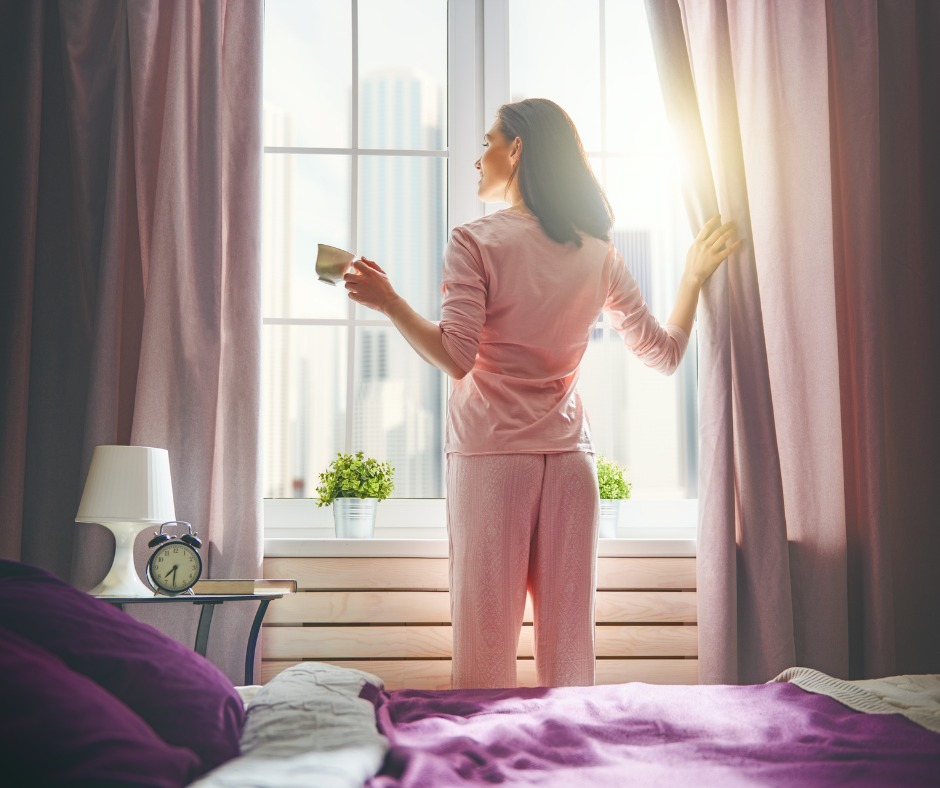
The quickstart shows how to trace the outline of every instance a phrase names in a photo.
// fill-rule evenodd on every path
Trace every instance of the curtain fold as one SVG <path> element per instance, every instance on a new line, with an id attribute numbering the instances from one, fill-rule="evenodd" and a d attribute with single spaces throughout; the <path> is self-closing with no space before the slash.
<path id="1" fill-rule="evenodd" d="M 29 330 L 29 368 L 12 364 L 17 387 L 8 384 L 4 413 L 6 428 L 16 431 L 20 411 L 27 427 L 4 453 L 22 471 L 22 516 L 4 520 L 4 555 L 50 568 L 83 589 L 98 583 L 109 565 L 113 541 L 104 528 L 73 523 L 94 445 L 112 443 L 160 446 L 169 449 L 177 517 L 191 522 L 202 539 L 207 577 L 260 577 L 262 552 L 259 443 L 260 377 L 261 1 L 191 3 L 180 0 L 45 2 L 20 11 L 19 29 L 43 40 L 37 73 L 23 75 L 24 106 L 33 101 L 22 140 L 27 155 L 37 148 L 38 162 L 14 188 L 37 195 L 35 217 L 25 216 L 15 259 L 31 320 L 19 319 L 13 330 Z M 231 612 L 228 605 L 214 616 L 208 655 L 240 683 L 250 610 Z M 196 611 L 151 611 L 128 609 L 186 643 L 193 640 Z M 143 567 L 149 554 L 143 534 L 136 548 L 137 566 Z M 28 47 L 15 58 L 31 63 Z"/>
<path id="2" fill-rule="evenodd" d="M 97 265 L 85 263 L 77 253 L 81 242 L 78 209 L 73 199 L 76 184 L 68 125 L 62 32 L 56 3 L 4 4 L 2 55 L 8 62 L 2 118 L 6 143 L 2 154 L 10 163 L 0 187 L 10 223 L 3 233 L 3 328 L 3 472 L 0 476 L 3 504 L 2 543 L 6 556 L 28 560 L 68 577 L 75 528 L 73 520 L 81 489 L 82 425 L 88 381 L 88 358 L 90 351 L 89 302 L 93 300 Z"/>
<path id="3" fill-rule="evenodd" d="M 701 177 L 686 182 L 686 205 L 710 207 L 710 192 L 714 192 L 723 219 L 734 219 L 740 237 L 747 240 L 741 251 L 712 277 L 703 290 L 699 315 L 700 361 L 699 384 L 700 454 L 698 568 L 700 681 L 714 683 L 761 680 L 768 664 L 785 667 L 794 663 L 790 580 L 784 503 L 754 250 L 726 7 L 722 3 L 700 4 L 691 9 L 681 3 L 649 1 L 647 6 L 667 112 L 684 140 L 691 135 L 695 140 L 685 147 L 689 170 Z M 690 212 L 690 222 L 696 233 L 708 216 Z M 699 121 L 689 120 L 690 108 L 697 105 Z M 674 84 L 683 87 L 681 92 L 666 89 Z M 711 185 L 700 175 L 712 173 Z M 700 161 L 704 152 L 709 164 Z"/>
<path id="4" fill-rule="evenodd" d="M 0 95 L 0 168 L 9 187 L 0 182 L 0 214 L 7 222 L 0 233 L 0 313 L 0 393 L 2 404 L 0 415 L 0 554 L 5 557 L 19 557 L 23 551 L 22 527 L 26 463 L 27 407 L 29 395 L 29 374 L 39 158 L 39 146 L 35 131 L 40 125 L 42 102 L 43 9 L 41 5 L 5 3 L 0 6 L 0 70 L 7 78 Z M 70 556 L 71 535 L 61 541 L 68 547 L 61 554 Z M 64 559 L 58 566 L 68 569 Z"/>
<path id="5" fill-rule="evenodd" d="M 787 547 L 795 660 L 831 674 L 846 676 L 848 668 L 848 629 L 846 591 L 846 539 L 841 441 L 839 369 L 834 298 L 828 87 L 825 77 L 827 58 L 825 6 L 817 2 L 755 3 L 728 1 L 728 20 L 756 262 L 757 290 L 749 294 L 761 304 L 770 400 L 769 415 L 776 429 L 784 517 L 781 534 Z M 759 613 L 772 619 L 780 609 L 773 603 Z M 767 662 L 759 670 L 772 672 L 776 666 Z"/>
<path id="6" fill-rule="evenodd" d="M 834 273 L 839 349 L 847 537 L 848 603 L 859 615 L 850 635 L 850 674 L 888 675 L 897 663 L 893 637 L 865 637 L 865 633 L 890 632 L 894 629 L 890 531 L 880 526 L 887 521 L 886 439 L 883 352 L 884 319 L 878 294 L 881 289 L 881 222 L 872 219 L 880 215 L 880 178 L 878 89 L 878 29 L 877 0 L 864 0 L 848 8 L 845 3 L 827 3 L 828 72 L 831 131 Z"/>
<path id="7" fill-rule="evenodd" d="M 938 72 L 935 48 L 927 44 L 940 30 L 937 10 L 924 2 L 755 4 L 741 0 L 646 0 L 666 105 L 690 160 L 690 220 L 696 230 L 707 216 L 698 209 L 716 195 L 722 214 L 750 241 L 703 290 L 699 332 L 703 359 L 700 371 L 699 665 L 702 682 L 763 682 L 791 664 L 807 665 L 838 676 L 862 677 L 939 669 L 938 635 L 922 624 L 938 614 L 940 591 L 932 565 L 940 551 L 940 529 L 928 514 L 928 478 L 940 478 L 936 381 L 917 372 L 940 351 L 937 319 L 928 308 L 937 284 L 937 217 L 937 97 L 926 86 Z"/>
<path id="8" fill-rule="evenodd" d="M 934 494 L 940 474 L 940 320 L 937 308 L 940 279 L 940 96 L 937 86 L 940 75 L 940 6 L 930 0 L 882 1 L 877 4 L 878 118 L 880 173 L 880 210 L 861 219 L 881 225 L 881 269 L 876 293 L 884 316 L 882 360 L 885 407 L 885 443 L 887 504 L 885 518 L 876 524 L 892 548 L 890 587 L 881 574 L 864 576 L 864 582 L 878 594 L 884 586 L 891 596 L 897 669 L 906 672 L 940 672 L 940 628 L 928 622 L 940 621 L 940 526 Z M 865 632 L 864 639 L 885 638 L 884 631 Z M 840 1 L 847 14 L 855 7 L 850 2 Z M 873 306 L 869 301 L 861 303 L 863 310 Z"/>

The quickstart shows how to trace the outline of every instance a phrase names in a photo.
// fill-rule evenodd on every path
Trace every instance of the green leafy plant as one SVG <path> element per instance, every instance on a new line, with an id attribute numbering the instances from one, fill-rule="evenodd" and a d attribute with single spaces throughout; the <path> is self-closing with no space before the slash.
<path id="1" fill-rule="evenodd" d="M 627 499 L 631 496 L 632 484 L 627 479 L 627 472 L 626 468 L 597 455 L 597 469 L 600 498 L 607 500 Z"/>
<path id="2" fill-rule="evenodd" d="M 384 499 L 389 497 L 394 488 L 394 467 L 389 463 L 365 457 L 363 452 L 359 450 L 355 455 L 340 453 L 319 476 L 320 483 L 316 489 L 318 496 L 317 507 L 329 505 L 337 498 L 347 497 Z"/>

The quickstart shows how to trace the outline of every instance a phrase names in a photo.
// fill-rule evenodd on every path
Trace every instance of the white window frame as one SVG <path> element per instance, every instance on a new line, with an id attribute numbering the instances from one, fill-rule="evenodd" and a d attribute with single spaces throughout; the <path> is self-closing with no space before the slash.
<path id="1" fill-rule="evenodd" d="M 448 229 L 473 220 L 486 213 L 486 206 L 476 198 L 477 175 L 471 163 L 479 157 L 480 139 L 500 106 L 510 100 L 509 58 L 509 0 L 448 0 L 447 148 L 442 152 L 358 149 L 358 0 L 352 0 L 352 62 L 352 128 L 352 148 L 264 148 L 265 153 L 291 152 L 352 155 L 350 237 L 357 238 L 357 184 L 358 158 L 362 155 L 406 155 L 439 156 L 447 159 L 447 215 Z M 696 540 L 698 499 L 631 500 L 629 523 L 620 523 L 618 537 L 645 540 Z M 263 499 L 264 539 L 281 544 L 283 540 L 334 538 L 331 507 L 318 507 L 315 498 Z M 446 539 L 445 499 L 397 499 L 381 502 L 375 532 L 376 539 Z M 348 320 L 264 318 L 264 325 L 306 325 L 389 326 L 391 321 L 356 319 L 355 304 L 350 302 Z M 348 343 L 346 433 L 348 442 L 351 433 L 353 413 L 355 330 L 350 330 Z M 600 0 L 600 22 L 603 30 L 605 0 Z M 463 101 L 451 101 L 452 96 L 471 97 Z"/>

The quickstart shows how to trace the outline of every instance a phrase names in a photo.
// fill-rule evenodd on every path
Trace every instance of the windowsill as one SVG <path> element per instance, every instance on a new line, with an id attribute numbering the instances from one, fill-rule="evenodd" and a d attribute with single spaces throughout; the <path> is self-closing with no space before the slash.
<path id="1" fill-rule="evenodd" d="M 443 499 L 392 499 L 380 503 L 374 539 L 336 539 L 330 507 L 317 508 L 313 499 L 265 499 L 264 504 L 265 530 L 264 557 L 409 557 L 446 558 L 448 547 Z M 603 557 L 622 556 L 672 557 L 696 555 L 697 500 L 630 500 L 629 508 L 622 511 L 616 538 L 599 539 L 598 555 Z"/>
<path id="2" fill-rule="evenodd" d="M 446 558 L 448 553 L 448 542 L 446 536 L 410 538 L 387 538 L 383 536 L 370 539 L 338 539 L 332 536 L 303 538 L 266 538 L 264 543 L 265 557 L 397 557 Z M 680 538 L 625 537 L 621 538 L 600 538 L 598 545 L 598 555 L 602 557 L 629 557 L 633 556 L 656 557 L 695 556 L 696 542 L 694 538 Z"/>

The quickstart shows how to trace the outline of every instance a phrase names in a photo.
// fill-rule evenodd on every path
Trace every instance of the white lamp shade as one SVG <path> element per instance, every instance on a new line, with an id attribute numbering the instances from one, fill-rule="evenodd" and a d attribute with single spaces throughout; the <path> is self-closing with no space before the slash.
<path id="1" fill-rule="evenodd" d="M 100 445 L 95 448 L 77 516 L 75 521 L 95 523 L 134 522 L 158 524 L 176 519 L 168 453 L 166 449 L 149 447 Z"/>

